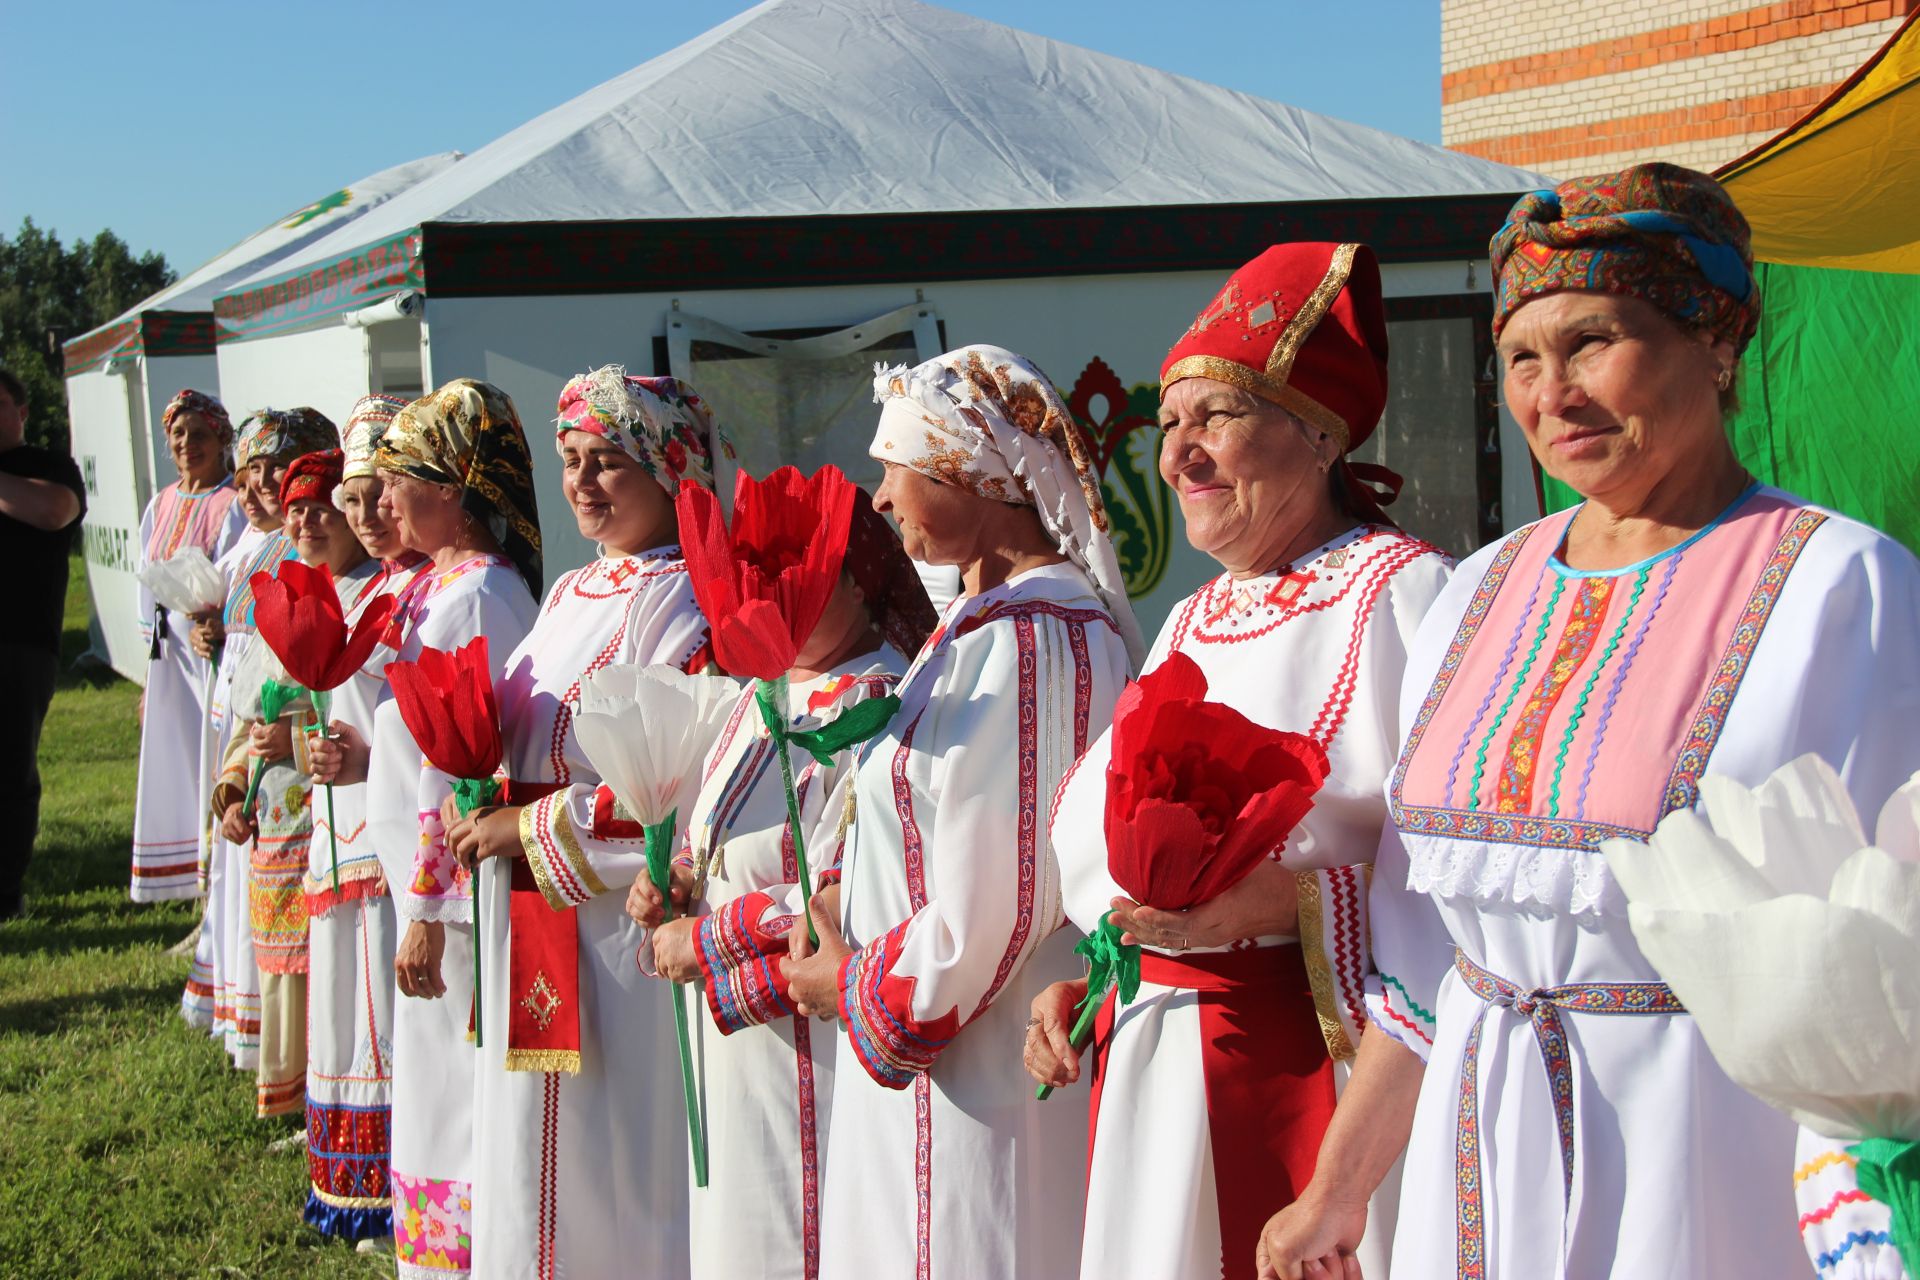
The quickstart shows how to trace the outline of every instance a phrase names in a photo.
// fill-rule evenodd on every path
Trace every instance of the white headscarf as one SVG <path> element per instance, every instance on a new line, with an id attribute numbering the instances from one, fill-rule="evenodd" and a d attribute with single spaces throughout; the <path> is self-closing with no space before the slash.
<path id="1" fill-rule="evenodd" d="M 875 399 L 883 407 L 869 454 L 878 460 L 904 465 L 941 482 L 993 500 L 1035 508 L 1045 529 L 1068 559 L 1083 571 L 1113 618 L 1136 669 L 1145 656 L 1145 642 L 1130 605 L 1109 528 L 1091 448 L 1054 386 L 1034 363 L 1001 347 L 971 344 L 915 367 L 875 365 Z"/>

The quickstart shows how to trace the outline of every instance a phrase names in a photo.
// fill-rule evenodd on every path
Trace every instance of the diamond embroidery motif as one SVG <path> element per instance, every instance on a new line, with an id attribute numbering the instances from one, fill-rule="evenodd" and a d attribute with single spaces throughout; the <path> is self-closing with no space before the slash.
<path id="1" fill-rule="evenodd" d="M 555 988 L 548 981 L 543 972 L 537 972 L 527 994 L 520 1002 L 532 1015 L 540 1030 L 545 1031 L 562 1002 Z"/>

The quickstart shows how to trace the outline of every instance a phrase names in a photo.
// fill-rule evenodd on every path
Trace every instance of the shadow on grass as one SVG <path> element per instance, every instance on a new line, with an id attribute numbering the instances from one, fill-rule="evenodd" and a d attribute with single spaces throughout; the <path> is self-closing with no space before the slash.
<path id="1" fill-rule="evenodd" d="M 82 625 L 65 627 L 62 633 L 56 691 L 81 688 L 96 689 L 109 687 L 122 681 L 122 677 L 103 661 L 90 655 L 91 635 L 83 617 Z"/>
<path id="2" fill-rule="evenodd" d="M 90 950 L 172 946 L 192 924 L 171 915 L 162 916 L 149 912 L 123 919 L 100 919 L 98 911 L 81 906 L 67 908 L 30 899 L 28 913 L 0 928 L 0 954 L 23 957 L 36 954 L 55 956 Z"/>
<path id="3" fill-rule="evenodd" d="M 155 1006 L 178 999 L 180 985 L 175 977 L 160 977 L 145 983 L 126 982 L 105 989 L 37 999 L 0 1001 L 0 1026 L 12 1033 L 30 1035 L 54 1035 L 73 1027 L 97 1028 L 107 1016 L 129 1008 L 149 1017 Z"/>

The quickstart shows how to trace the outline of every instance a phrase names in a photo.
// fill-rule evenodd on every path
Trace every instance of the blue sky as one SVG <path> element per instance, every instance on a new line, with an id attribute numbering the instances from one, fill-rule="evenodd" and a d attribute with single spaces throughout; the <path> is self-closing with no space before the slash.
<path id="1" fill-rule="evenodd" d="M 183 273 L 262 226 L 363 175 L 436 151 L 476 149 L 532 117 L 750 7 L 738 0 L 647 0 L 621 5 L 564 0 L 447 2 L 332 0 L 325 5 L 97 0 L 77 9 L 61 2 L 8 5 L 7 54 L 0 80 L 0 232 L 12 236 L 26 215 L 70 241 L 110 227 L 139 250 L 158 249 Z M 1319 0 L 1027 0 L 945 0 L 945 7 L 1427 142 L 1439 142 L 1439 0 L 1376 0 L 1368 4 Z"/>

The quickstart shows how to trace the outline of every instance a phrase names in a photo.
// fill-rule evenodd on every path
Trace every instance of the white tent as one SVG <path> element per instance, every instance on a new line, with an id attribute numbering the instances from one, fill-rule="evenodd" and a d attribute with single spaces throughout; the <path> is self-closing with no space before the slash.
<path id="1" fill-rule="evenodd" d="M 371 345 L 391 354 L 416 343 L 423 384 L 479 376 L 508 390 L 539 437 L 566 376 L 605 361 L 686 377 L 715 403 L 751 468 L 831 460 L 866 477 L 867 373 L 875 359 L 911 361 L 965 341 L 993 341 L 1029 354 L 1049 370 L 1100 441 L 1127 569 L 1149 623 L 1205 571 L 1184 543 L 1153 468 L 1152 391 L 1162 353 L 1231 268 L 1278 239 L 1365 240 L 1381 255 L 1393 304 L 1397 430 L 1382 432 L 1387 459 L 1420 467 L 1409 494 L 1413 525 L 1462 550 L 1501 529 L 1505 509 L 1532 502 L 1525 467 L 1499 468 L 1500 427 L 1486 381 L 1485 242 L 1516 193 L 1543 184 L 1539 177 L 908 0 L 773 0 L 525 124 L 345 229 L 242 283 L 216 301 L 222 385 L 253 400 L 309 401 L 332 413 L 372 385 L 368 349 L 339 320 L 397 336 Z M 540 501 L 552 570 L 588 556 L 559 495 L 556 463 L 541 473 Z"/>
<path id="2" fill-rule="evenodd" d="M 159 429 L 160 414 L 173 395 L 185 386 L 220 394 L 214 350 L 214 296 L 252 274 L 295 256 L 420 182 L 449 168 L 461 155 L 450 151 L 383 170 L 280 218 L 106 324 L 63 344 L 73 452 L 87 481 L 89 509 L 85 525 L 86 559 L 99 630 L 94 643 L 120 672 L 138 681 L 144 678 L 145 650 L 139 646 L 133 566 L 139 518 L 155 488 L 170 482 L 175 474 Z M 236 423 L 245 406 L 232 405 Z"/>

